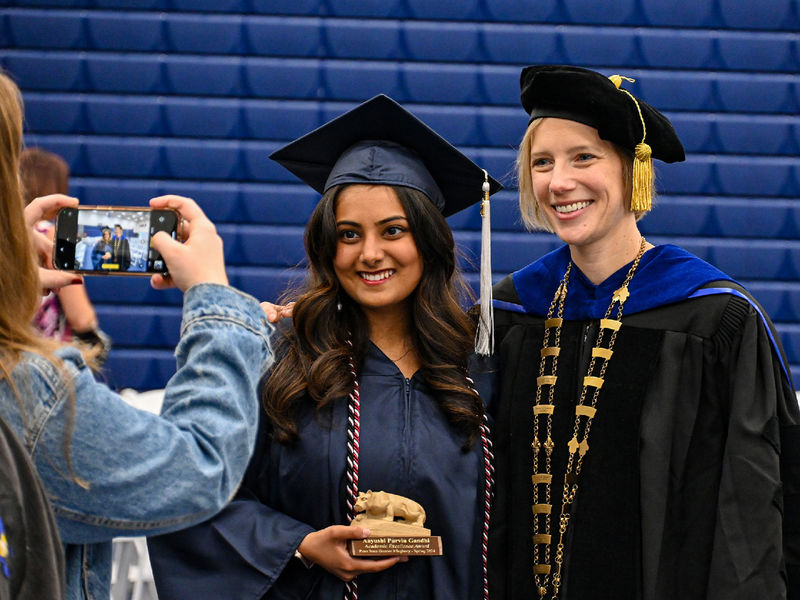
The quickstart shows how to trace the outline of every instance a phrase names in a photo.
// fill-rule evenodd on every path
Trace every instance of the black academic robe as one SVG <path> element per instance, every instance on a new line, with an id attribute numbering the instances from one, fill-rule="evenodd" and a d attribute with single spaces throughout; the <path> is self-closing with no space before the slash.
<path id="1" fill-rule="evenodd" d="M 256 448 L 239 494 L 221 513 L 209 521 L 189 529 L 148 540 L 159 600 L 173 600 L 190 598 L 342 600 L 344 583 L 317 565 L 308 570 L 293 554 L 307 533 L 336 524 L 346 524 L 346 401 L 335 405 L 331 422 L 308 406 L 296 417 L 300 440 L 291 446 L 276 443 L 263 419 Z M 358 576 L 360 600 L 482 599 L 482 566 L 480 536 L 483 519 L 483 457 L 480 440 L 463 452 L 464 436 L 456 433 L 418 373 L 407 380 L 377 346 L 371 345 L 359 374 L 361 415 L 359 490 L 386 490 L 418 501 L 426 511 L 425 526 L 442 538 L 443 557 L 414 557 L 383 572 Z"/>
<path id="2" fill-rule="evenodd" d="M 721 600 L 786 598 L 787 563 L 791 576 L 800 562 L 796 517 L 798 505 L 797 435 L 793 427 L 800 415 L 779 344 L 768 318 L 744 289 L 716 269 L 674 246 L 660 246 L 645 253 L 634 279 L 592 425 L 569 530 L 561 599 Z M 495 418 L 496 492 L 490 535 L 490 585 L 493 600 L 538 599 L 533 575 L 532 452 L 533 413 L 545 314 L 570 257 L 566 246 L 500 282 L 494 289 L 497 351 L 501 368 Z M 596 287 L 573 265 L 561 337 L 554 415 L 553 522 L 558 523 L 568 442 L 572 435 L 574 409 L 597 333 L 598 321 L 630 268 L 629 264 Z M 790 576 L 791 599 L 799 582 Z"/>

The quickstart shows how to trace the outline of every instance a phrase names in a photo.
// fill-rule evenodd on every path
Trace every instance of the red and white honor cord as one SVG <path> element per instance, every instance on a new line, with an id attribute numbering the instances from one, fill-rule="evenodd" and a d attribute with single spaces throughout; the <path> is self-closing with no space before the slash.
<path id="1" fill-rule="evenodd" d="M 355 518 L 355 504 L 358 497 L 358 473 L 360 429 L 360 400 L 358 379 L 352 357 L 349 360 L 349 366 L 353 380 L 353 389 L 349 396 L 348 407 L 347 452 L 347 470 L 346 474 L 348 495 L 347 503 L 351 518 Z M 483 588 L 483 600 L 489 600 L 488 575 L 488 541 L 491 507 L 493 498 L 494 472 L 492 446 L 487 416 L 484 411 L 480 427 L 481 441 L 484 465 L 484 514 L 481 545 L 482 552 Z M 354 579 L 345 584 L 345 600 L 358 600 L 357 583 Z M 472 379 L 466 377 L 472 390 L 477 394 Z"/>
<path id="2" fill-rule="evenodd" d="M 360 445 L 360 402 L 359 385 L 354 363 L 351 353 L 349 360 L 349 366 L 353 381 L 353 388 L 349 396 L 348 407 L 347 452 L 347 467 L 346 471 L 347 483 L 347 504 L 351 520 L 355 517 L 355 505 L 358 498 L 359 451 Z M 345 584 L 345 600 L 358 600 L 357 581 L 354 579 Z M 348 345 L 353 345 L 348 339 Z"/>

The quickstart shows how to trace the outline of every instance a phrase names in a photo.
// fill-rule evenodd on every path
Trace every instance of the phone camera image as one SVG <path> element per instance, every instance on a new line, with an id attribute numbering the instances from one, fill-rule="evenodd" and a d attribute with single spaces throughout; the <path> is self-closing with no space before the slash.
<path id="1" fill-rule="evenodd" d="M 154 210 L 147 208 L 138 208 L 99 206 L 84 206 L 77 209 L 61 209 L 56 220 L 56 231 L 54 247 L 54 263 L 59 268 L 86 274 L 121 275 L 149 275 L 153 273 L 166 273 L 166 266 L 161 256 L 152 246 L 152 236 L 159 231 L 165 231 L 174 238 L 177 225 L 177 213 L 172 210 Z"/>

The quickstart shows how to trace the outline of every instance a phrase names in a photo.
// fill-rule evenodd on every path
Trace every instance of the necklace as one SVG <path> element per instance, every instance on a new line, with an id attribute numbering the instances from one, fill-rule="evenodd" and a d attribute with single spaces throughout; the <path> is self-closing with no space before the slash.
<path id="1" fill-rule="evenodd" d="M 392 362 L 396 363 L 404 358 L 410 353 L 414 346 L 410 346 L 402 355 L 395 359 L 393 359 L 387 355 L 387 359 L 388 357 Z"/>
<path id="2" fill-rule="evenodd" d="M 348 399 L 347 454 L 346 481 L 347 493 L 347 505 L 351 520 L 355 516 L 355 503 L 359 495 L 358 484 L 360 440 L 360 396 L 358 379 L 352 352 L 347 363 L 353 380 L 353 387 Z M 480 427 L 484 474 L 484 510 L 481 536 L 483 583 L 483 599 L 489 600 L 488 577 L 488 540 L 491 506 L 493 497 L 494 471 L 492 445 L 487 415 L 484 410 Z M 358 596 L 357 578 L 345 583 L 345 600 L 357 600 Z M 465 378 L 471 390 L 475 391 L 474 381 L 467 375 Z M 352 341 L 346 341 L 352 351 Z"/>
<path id="3" fill-rule="evenodd" d="M 577 495 L 582 462 L 589 449 L 588 439 L 593 418 L 596 414 L 598 400 L 617 335 L 622 326 L 621 319 L 624 304 L 630 295 L 628 288 L 646 248 L 646 240 L 642 237 L 639 250 L 621 287 L 614 292 L 609 306 L 600 322 L 600 328 L 575 410 L 573 436 L 567 445 L 569 451 L 564 476 L 561 510 L 557 523 L 558 542 L 552 567 L 551 563 L 552 517 L 551 485 L 553 478 L 551 458 L 555 445 L 552 439 L 555 391 L 561 330 L 569 280 L 573 262 L 569 263 L 552 301 L 546 318 L 534 410 L 533 458 L 533 541 L 534 575 L 540 600 L 544 598 L 552 586 L 552 600 L 557 600 L 560 589 L 566 537 L 571 515 L 571 509 Z M 610 331 L 607 344 L 603 344 L 606 330 Z M 617 307 L 615 318 L 610 318 L 615 306 Z"/>

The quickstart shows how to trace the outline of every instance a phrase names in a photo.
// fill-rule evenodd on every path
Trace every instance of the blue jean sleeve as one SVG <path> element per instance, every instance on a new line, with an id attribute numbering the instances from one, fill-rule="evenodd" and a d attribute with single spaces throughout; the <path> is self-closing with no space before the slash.
<path id="1" fill-rule="evenodd" d="M 172 531 L 209 518 L 228 502 L 236 491 L 252 451 L 257 427 L 257 387 L 261 372 L 273 362 L 268 337 L 271 330 L 256 300 L 226 286 L 203 284 L 186 291 L 181 340 L 176 350 L 177 370 L 167 385 L 161 416 L 134 409 L 104 385 L 98 384 L 75 350 L 62 351 L 63 370 L 42 376 L 56 400 L 36 414 L 41 423 L 32 424 L 38 438 L 33 440 L 34 458 L 54 506 L 64 543 L 87 543 L 103 541 L 122 535 L 149 535 Z"/>

